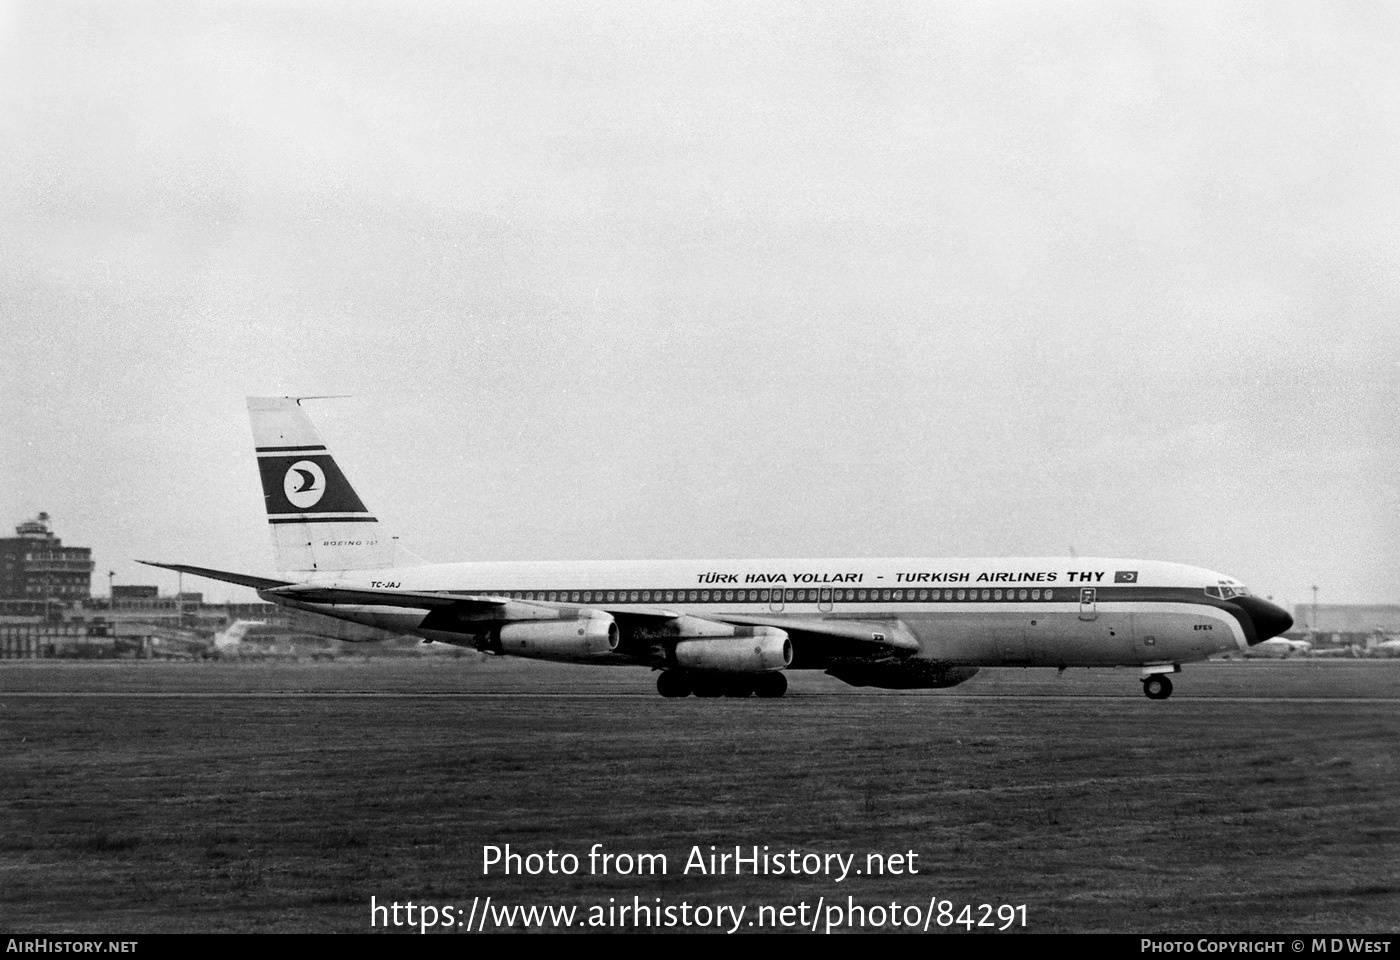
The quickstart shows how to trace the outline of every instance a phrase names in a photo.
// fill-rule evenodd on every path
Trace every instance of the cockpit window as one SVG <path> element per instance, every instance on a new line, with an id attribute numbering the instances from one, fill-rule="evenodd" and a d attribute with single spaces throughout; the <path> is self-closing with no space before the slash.
<path id="1" fill-rule="evenodd" d="M 1216 599 L 1229 600 L 1237 597 L 1250 595 L 1249 590 L 1242 585 L 1222 583 L 1218 585 L 1206 586 L 1205 591 L 1206 595 Z"/>

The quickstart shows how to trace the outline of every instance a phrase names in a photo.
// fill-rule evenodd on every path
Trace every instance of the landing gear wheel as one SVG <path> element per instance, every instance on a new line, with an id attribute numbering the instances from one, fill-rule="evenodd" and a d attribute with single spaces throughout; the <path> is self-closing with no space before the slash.
<path id="1" fill-rule="evenodd" d="M 660 673 L 657 679 L 657 689 L 661 696 L 669 698 L 683 698 L 691 695 L 692 689 L 690 681 L 684 674 L 678 671 L 667 670 Z"/>
<path id="2" fill-rule="evenodd" d="M 788 685 L 785 675 L 780 672 L 770 672 L 758 676 L 755 681 L 755 691 L 757 696 L 761 698 L 780 698 L 785 694 Z"/>
<path id="3" fill-rule="evenodd" d="M 755 680 L 752 676 L 744 675 L 739 675 L 726 678 L 724 684 L 724 696 L 731 698 L 747 698 L 753 695 L 755 688 Z"/>
<path id="4" fill-rule="evenodd" d="M 692 687 L 694 695 L 701 698 L 715 698 L 725 695 L 724 677 L 700 674 L 693 678 Z"/>
<path id="5" fill-rule="evenodd" d="M 1172 690 L 1172 683 L 1167 676 L 1158 674 L 1143 679 L 1144 694 L 1150 699 L 1157 700 L 1164 700 L 1171 696 Z"/>

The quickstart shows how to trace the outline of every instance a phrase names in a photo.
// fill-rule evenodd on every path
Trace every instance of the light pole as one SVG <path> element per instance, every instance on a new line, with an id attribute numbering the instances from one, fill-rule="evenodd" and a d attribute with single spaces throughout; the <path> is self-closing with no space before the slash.
<path id="1" fill-rule="evenodd" d="M 115 602 L 114 583 L 115 571 L 109 570 L 108 579 L 109 577 L 109 629 L 113 642 L 114 650 L 116 645 L 117 631 L 116 607 Z"/>
<path id="2" fill-rule="evenodd" d="M 1318 585 L 1313 585 L 1311 589 L 1313 593 L 1312 616 L 1312 629 L 1315 634 L 1318 630 Z"/>

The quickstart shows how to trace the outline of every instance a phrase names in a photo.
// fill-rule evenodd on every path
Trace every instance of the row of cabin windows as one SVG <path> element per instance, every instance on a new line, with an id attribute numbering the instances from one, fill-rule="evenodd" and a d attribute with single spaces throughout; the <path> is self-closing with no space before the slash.
<path id="1" fill-rule="evenodd" d="M 1053 600 L 1054 591 L 1049 589 L 944 589 L 887 589 L 879 590 L 834 588 L 796 589 L 731 590 L 555 591 L 506 591 L 488 594 L 512 599 L 583 603 L 701 603 L 724 602 L 752 603 L 785 602 L 872 602 L 905 601 L 939 602 L 950 601 L 1026 601 Z"/>

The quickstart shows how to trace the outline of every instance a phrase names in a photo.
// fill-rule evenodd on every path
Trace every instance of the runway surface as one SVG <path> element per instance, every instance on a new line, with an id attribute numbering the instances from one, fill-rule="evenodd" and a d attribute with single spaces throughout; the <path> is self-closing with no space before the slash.
<path id="1" fill-rule="evenodd" d="M 654 692 L 611 693 L 547 692 L 369 692 L 365 691 L 251 692 L 156 692 L 22 691 L 18 692 L 0 692 L 0 697 L 74 699 L 89 698 L 136 699 L 366 699 L 513 700 L 629 700 L 657 697 Z M 1348 697 L 1338 696 L 1316 697 L 1234 697 L 1226 696 L 1194 697 L 1177 695 L 1172 698 L 1174 703 L 1189 703 L 1193 706 L 1214 703 L 1242 704 L 1247 703 L 1331 703 L 1376 704 L 1400 702 L 1400 695 L 1388 697 Z M 975 702 L 1017 700 L 1046 702 L 1069 701 L 1139 700 L 1143 695 L 1081 694 L 986 694 L 978 696 L 962 696 L 944 693 L 938 696 L 939 702 Z M 844 700 L 861 698 L 859 693 L 811 693 L 788 701 L 817 699 Z M 716 697 L 718 703 L 733 702 Z M 878 700 L 885 698 L 876 696 L 867 699 Z"/>
<path id="2" fill-rule="evenodd" d="M 952 691 L 886 692 L 852 689 L 821 675 L 795 675 L 783 700 L 666 700 L 654 694 L 654 674 L 491 660 L 339 663 L 0 664 L 0 915 L 10 928 L 54 932 L 213 930 L 367 931 L 371 899 L 469 907 L 475 902 L 591 906 L 649 901 L 771 906 L 855 902 L 1026 905 L 1027 931 L 1396 932 L 1400 917 L 1400 663 L 1234 663 L 1187 666 L 1168 701 L 1147 701 L 1133 671 L 988 671 Z M 918 853 L 919 873 L 846 878 L 682 873 L 691 850 L 740 846 L 826 855 Z M 484 848 L 509 846 L 519 853 L 657 853 L 670 858 L 667 876 L 483 874 Z"/>

